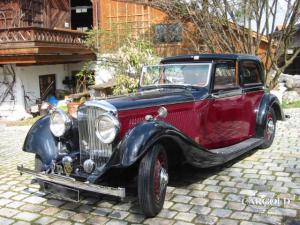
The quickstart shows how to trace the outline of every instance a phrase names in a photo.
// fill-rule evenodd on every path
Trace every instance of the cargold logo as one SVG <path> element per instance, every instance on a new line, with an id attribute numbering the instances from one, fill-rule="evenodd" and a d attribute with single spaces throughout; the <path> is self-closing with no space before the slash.
<path id="1" fill-rule="evenodd" d="M 291 203 L 291 199 L 285 198 L 267 198 L 251 197 L 247 197 L 242 199 L 242 204 L 249 205 L 269 206 L 285 206 L 290 204 Z"/>

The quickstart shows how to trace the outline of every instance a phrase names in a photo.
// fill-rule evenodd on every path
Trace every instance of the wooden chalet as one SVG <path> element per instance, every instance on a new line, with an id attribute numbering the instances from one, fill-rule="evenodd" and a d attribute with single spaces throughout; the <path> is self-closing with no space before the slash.
<path id="1" fill-rule="evenodd" d="M 92 11 L 92 3 L 88 0 L 0 0 L 0 117 L 7 117 L 17 112 L 16 118 L 22 117 L 22 114 L 39 100 L 46 100 L 49 96 L 56 95 L 63 92 L 68 93 L 74 91 L 75 79 L 75 74 L 81 69 L 84 62 L 96 58 L 93 52 L 84 45 L 85 36 L 86 36 L 85 30 L 92 28 L 93 24 Z"/>
<path id="2" fill-rule="evenodd" d="M 136 3 L 131 0 L 0 0 L 0 118 L 10 116 L 12 111 L 18 111 L 22 113 L 35 103 L 37 99 L 46 100 L 48 96 L 57 95 L 57 90 L 64 90 L 71 93 L 75 90 L 74 86 L 76 82 L 75 74 L 82 68 L 84 61 L 96 59 L 95 55 L 84 44 L 85 32 L 93 27 L 113 33 L 120 37 L 125 33 L 128 27 L 138 35 L 143 35 L 153 42 L 159 55 L 166 56 L 196 53 L 190 39 L 185 36 L 181 24 L 171 20 L 166 13 L 141 3 Z M 96 80 L 106 81 L 110 79 L 112 75 L 100 70 L 96 74 Z M 99 45 L 107 46 L 99 41 Z"/>
<path id="3" fill-rule="evenodd" d="M 177 22 L 172 21 L 166 13 L 160 10 L 141 3 L 136 3 L 130 0 L 92 0 L 93 4 L 94 22 L 93 20 L 94 26 L 106 31 L 116 32 L 120 36 L 124 35 L 124 33 L 128 28 L 132 31 L 140 35 L 144 35 L 149 38 L 149 40 L 153 42 L 157 51 L 160 56 L 167 56 L 196 53 L 194 49 L 191 45 L 190 40 L 184 36 L 182 25 Z"/>
<path id="4" fill-rule="evenodd" d="M 195 31 L 195 27 L 192 22 L 187 21 L 184 25 L 173 19 L 166 13 L 156 8 L 150 6 L 147 4 L 153 0 L 92 0 L 93 6 L 94 21 L 93 22 L 94 26 L 106 31 L 112 32 L 116 32 L 118 36 L 122 36 L 128 27 L 132 31 L 140 35 L 143 35 L 153 42 L 157 51 L 160 56 L 168 56 L 199 53 L 199 50 L 195 49 L 191 35 Z M 258 54 L 262 56 L 266 49 L 268 40 L 264 37 L 259 48 Z M 208 49 L 204 44 L 201 48 L 202 53 L 209 53 Z M 253 38 L 256 39 L 256 33 L 253 31 Z M 187 34 L 186 30 L 187 30 L 191 33 Z M 185 31 L 182 27 L 185 26 Z M 195 36 L 195 41 L 198 41 Z"/>
<path id="5" fill-rule="evenodd" d="M 83 45 L 85 33 L 75 30 L 71 30 L 71 5 L 70 0 L 5 0 L 0 2 L 0 64 L 15 64 L 19 65 L 28 64 L 46 64 L 71 63 L 94 58 L 92 52 Z"/>
<path id="6" fill-rule="evenodd" d="M 291 39 L 291 43 L 290 44 L 289 49 L 287 49 L 287 54 L 290 55 L 294 54 L 294 50 L 295 51 L 300 48 L 300 23 L 295 25 L 295 31 Z M 286 68 L 284 72 L 285 74 L 298 75 L 300 74 L 300 54 L 298 54 L 290 65 Z M 279 35 L 284 29 L 285 28 L 281 25 L 282 26 L 277 26 L 275 32 L 275 37 L 277 33 Z M 281 57 L 280 63 L 284 63 L 284 59 L 285 58 Z"/>

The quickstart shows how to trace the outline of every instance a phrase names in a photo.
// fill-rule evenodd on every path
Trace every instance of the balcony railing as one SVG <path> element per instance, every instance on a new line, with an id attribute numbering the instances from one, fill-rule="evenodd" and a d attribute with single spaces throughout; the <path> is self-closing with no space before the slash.
<path id="1" fill-rule="evenodd" d="M 78 45 L 83 46 L 86 34 L 82 32 L 72 30 L 58 29 L 53 29 L 34 27 L 25 27 L 21 28 L 0 29 L 0 48 L 2 44 L 11 44 L 16 43 L 33 42 L 52 43 L 63 44 L 74 45 Z"/>

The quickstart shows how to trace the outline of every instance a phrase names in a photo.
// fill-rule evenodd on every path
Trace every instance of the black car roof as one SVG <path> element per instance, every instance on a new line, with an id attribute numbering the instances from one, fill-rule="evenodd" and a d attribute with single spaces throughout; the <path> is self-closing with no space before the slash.
<path id="1" fill-rule="evenodd" d="M 191 55 L 182 55 L 171 57 L 167 57 L 161 60 L 161 63 L 165 64 L 166 63 L 185 62 L 191 62 L 204 61 L 223 60 L 242 60 L 244 59 L 258 61 L 260 62 L 260 60 L 257 56 L 245 54 L 193 54 Z"/>

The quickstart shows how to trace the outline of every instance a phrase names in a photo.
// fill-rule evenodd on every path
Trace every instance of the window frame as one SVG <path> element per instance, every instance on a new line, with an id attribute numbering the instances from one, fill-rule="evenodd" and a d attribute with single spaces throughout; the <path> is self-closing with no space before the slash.
<path id="1" fill-rule="evenodd" d="M 238 62 L 235 60 L 231 60 L 227 61 L 220 61 L 214 62 L 213 70 L 213 77 L 211 87 L 211 92 L 214 93 L 226 92 L 230 91 L 234 91 L 241 88 L 240 82 L 239 71 Z M 215 89 L 216 71 L 218 63 L 219 64 L 230 64 L 228 63 L 233 63 L 234 65 L 235 73 L 234 78 L 235 76 L 235 83 L 236 85 L 234 86 L 217 89 Z"/>
<path id="2" fill-rule="evenodd" d="M 241 86 L 246 88 L 249 87 L 264 86 L 264 78 L 263 73 L 264 75 L 263 69 L 260 63 L 254 60 L 248 59 L 243 59 L 239 61 L 239 74 Z M 245 83 L 244 77 L 242 73 L 242 69 L 244 61 L 245 62 L 250 62 L 254 64 L 258 70 L 258 77 L 260 80 L 260 82 L 249 83 Z"/>
<path id="3" fill-rule="evenodd" d="M 149 65 L 142 67 L 145 68 L 155 66 L 164 66 L 168 65 L 177 66 L 182 66 L 180 65 L 188 66 L 207 65 L 209 66 L 207 76 L 208 76 L 205 85 L 203 85 L 203 87 L 209 87 L 209 85 L 211 81 L 212 78 L 213 64 L 212 62 L 197 62 L 195 63 L 175 63 L 163 64 L 153 65 Z M 161 86 L 188 86 L 202 88 L 202 86 L 193 85 L 194 84 L 158 84 Z M 139 88 L 144 88 L 156 86 L 155 87 L 159 86 L 157 84 L 143 85 L 142 84 L 143 77 L 142 72 L 139 79 Z"/>

